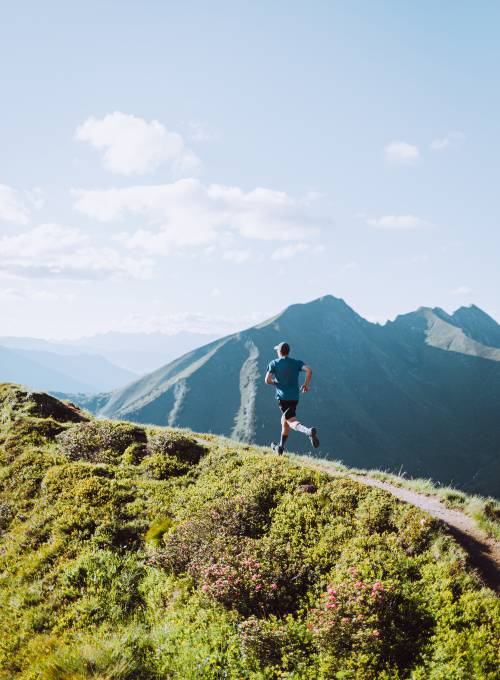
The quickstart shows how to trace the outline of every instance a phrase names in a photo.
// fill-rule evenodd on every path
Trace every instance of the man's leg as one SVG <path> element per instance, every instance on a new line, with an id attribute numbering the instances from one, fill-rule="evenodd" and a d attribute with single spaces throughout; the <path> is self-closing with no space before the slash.
<path id="1" fill-rule="evenodd" d="M 306 426 L 301 424 L 296 417 L 294 417 L 287 420 L 288 424 L 290 428 L 298 432 L 305 433 L 308 437 L 310 434 L 310 430 L 311 429 Z"/>
<path id="2" fill-rule="evenodd" d="M 281 424 L 281 433 L 280 440 L 279 444 L 271 443 L 271 449 L 280 455 L 283 454 L 286 441 L 288 437 L 289 431 L 289 427 L 286 418 L 286 411 L 282 412 L 285 407 L 281 402 L 279 404 L 282 411 Z"/>
<path id="3" fill-rule="evenodd" d="M 296 417 L 288 418 L 287 422 L 290 428 L 296 431 L 304 434 L 309 437 L 311 442 L 315 448 L 319 448 L 319 440 L 317 436 L 316 429 L 315 427 L 310 428 L 306 426 L 301 424 Z"/>
<path id="4" fill-rule="evenodd" d="M 288 437 L 289 431 L 289 425 L 287 420 L 286 419 L 284 414 L 283 413 L 281 420 L 281 424 L 282 426 L 280 443 L 279 445 L 282 450 L 284 449 Z"/>

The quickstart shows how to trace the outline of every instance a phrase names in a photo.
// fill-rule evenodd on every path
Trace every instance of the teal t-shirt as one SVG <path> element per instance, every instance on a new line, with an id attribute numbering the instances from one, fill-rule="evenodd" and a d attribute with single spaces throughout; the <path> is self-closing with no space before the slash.
<path id="1" fill-rule="evenodd" d="M 279 400 L 290 400 L 299 401 L 299 373 L 304 365 L 303 361 L 287 357 L 281 357 L 274 360 L 269 363 L 268 370 L 275 378 L 277 382 L 276 387 L 276 398 Z"/>

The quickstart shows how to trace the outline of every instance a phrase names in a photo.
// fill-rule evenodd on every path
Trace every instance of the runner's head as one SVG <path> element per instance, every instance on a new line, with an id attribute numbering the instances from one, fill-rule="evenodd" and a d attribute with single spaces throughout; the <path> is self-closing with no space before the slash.
<path id="1" fill-rule="evenodd" d="M 277 351 L 278 355 L 283 357 L 288 356 L 290 352 L 290 348 L 289 344 L 285 342 L 282 342 L 277 345 L 273 348 Z"/>

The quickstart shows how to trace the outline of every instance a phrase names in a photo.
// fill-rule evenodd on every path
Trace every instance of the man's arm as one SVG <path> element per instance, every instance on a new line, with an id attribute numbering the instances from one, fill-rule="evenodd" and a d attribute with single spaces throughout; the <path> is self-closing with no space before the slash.
<path id="1" fill-rule="evenodd" d="M 269 385 L 274 385 L 276 381 L 274 375 L 269 371 L 267 371 L 265 377 L 265 383 Z"/>
<path id="2" fill-rule="evenodd" d="M 301 369 L 301 371 L 305 371 L 306 375 L 304 382 L 300 389 L 304 393 L 309 391 L 309 385 L 311 381 L 312 375 L 312 370 L 309 366 L 304 364 Z"/>

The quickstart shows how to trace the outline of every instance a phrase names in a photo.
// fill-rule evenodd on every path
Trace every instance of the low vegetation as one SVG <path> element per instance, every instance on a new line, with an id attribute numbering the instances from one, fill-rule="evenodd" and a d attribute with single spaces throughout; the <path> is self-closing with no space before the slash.
<path id="1" fill-rule="evenodd" d="M 497 597 L 467 568 L 465 552 L 429 516 L 377 489 L 368 488 L 344 476 L 333 477 L 249 446 L 221 446 L 215 437 L 203 446 L 187 432 L 93 419 L 60 402 L 40 409 L 43 398 L 10 385 L 0 386 L 0 676 L 1 680 L 150 680 L 204 678 L 391 680 L 445 680 L 498 677 L 500 609 Z"/>
<path id="2" fill-rule="evenodd" d="M 437 497 L 446 507 L 462 511 L 474 520 L 478 528 L 495 539 L 500 540 L 500 501 L 496 498 L 467 493 L 450 485 L 442 485 L 429 478 L 413 478 L 403 474 L 397 474 L 376 469 L 364 469 L 348 467 L 341 462 L 315 458 L 313 461 L 310 456 L 290 454 L 291 459 L 296 463 L 322 470 L 341 474 L 346 473 L 371 477 L 424 495 Z"/>

